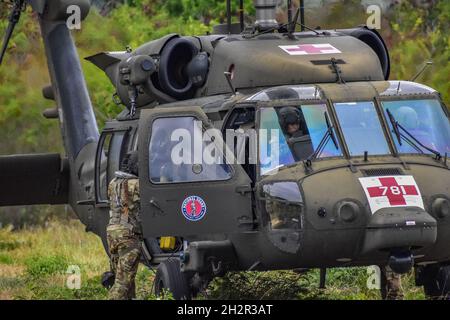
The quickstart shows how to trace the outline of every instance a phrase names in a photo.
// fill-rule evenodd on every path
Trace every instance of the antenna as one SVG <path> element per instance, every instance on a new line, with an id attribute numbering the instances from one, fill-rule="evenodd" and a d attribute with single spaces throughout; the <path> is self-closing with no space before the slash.
<path id="1" fill-rule="evenodd" d="M 231 34 L 231 26 L 232 22 L 231 11 L 231 0 L 227 0 L 226 2 L 227 18 L 227 23 L 228 33 Z"/>
<path id="2" fill-rule="evenodd" d="M 415 80 L 417 80 L 425 71 L 428 67 L 433 65 L 433 61 L 427 61 L 422 67 L 420 71 L 411 79 L 411 82 L 415 82 Z"/>
<path id="3" fill-rule="evenodd" d="M 300 0 L 300 16 L 301 30 L 302 32 L 305 31 L 305 24 L 306 26 L 305 19 L 305 9 L 304 4 L 305 0 Z"/>
<path id="4" fill-rule="evenodd" d="M 240 0 L 239 2 L 239 6 L 240 22 L 241 32 L 243 32 L 245 28 L 244 15 L 244 0 Z"/>
<path id="5" fill-rule="evenodd" d="M 292 0 L 287 0 L 288 16 L 288 24 L 291 25 L 292 21 Z"/>
<path id="6" fill-rule="evenodd" d="M 294 20 L 290 20 L 289 23 L 288 30 L 289 36 L 290 38 L 295 39 L 295 36 L 294 38 L 293 34 L 298 23 L 299 13 L 300 15 L 300 10 L 299 8 L 296 12 L 295 17 L 294 15 Z"/>

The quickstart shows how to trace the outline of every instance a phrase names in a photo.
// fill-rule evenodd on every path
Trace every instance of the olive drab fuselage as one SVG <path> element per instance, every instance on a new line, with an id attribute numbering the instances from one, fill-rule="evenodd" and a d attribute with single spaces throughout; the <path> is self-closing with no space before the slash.
<path id="1" fill-rule="evenodd" d="M 188 116 L 203 121 L 205 127 L 214 126 L 221 131 L 234 127 L 235 115 L 247 112 L 254 115 L 251 127 L 260 128 L 263 109 L 324 103 L 335 122 L 333 102 L 362 100 L 377 101 L 376 105 L 381 106 L 384 100 L 405 100 L 410 97 L 396 94 L 383 96 L 397 82 L 380 82 L 316 85 L 320 95 L 318 101 L 297 99 L 287 100 L 253 100 L 259 94 L 244 94 L 223 98 L 218 105 L 229 104 L 229 109 L 221 121 L 214 121 L 221 108 L 181 107 L 176 104 L 140 110 L 137 120 L 125 119 L 109 123 L 102 137 L 127 132 L 122 138 L 126 148 L 138 148 L 140 159 L 140 181 L 142 196 L 142 216 L 144 236 L 151 238 L 169 235 L 181 237 L 189 244 L 185 253 L 188 257 L 184 263 L 185 271 L 206 271 L 209 267 L 206 262 L 208 256 L 220 260 L 231 270 L 244 270 L 252 267 L 256 270 L 287 269 L 306 267 L 335 267 L 355 265 L 384 265 L 391 254 L 390 248 L 411 248 L 416 263 L 449 259 L 450 253 L 446 248 L 446 243 L 450 238 L 450 232 L 445 232 L 450 226 L 447 215 L 438 213 L 437 204 L 450 198 L 450 169 L 444 161 L 425 154 L 396 154 L 394 138 L 383 117 L 380 126 L 386 126 L 383 136 L 391 154 L 350 156 L 344 148 L 341 156 L 318 158 L 308 165 L 304 160 L 284 166 L 276 174 L 262 175 L 259 168 L 242 165 L 232 165 L 232 177 L 223 181 L 188 181 L 176 183 L 152 183 L 150 148 L 153 125 L 157 119 L 167 119 Z M 380 177 L 413 176 L 423 200 L 423 208 L 403 206 L 372 212 L 361 178 Z M 298 186 L 298 200 L 304 199 L 299 205 L 288 205 L 270 199 L 265 191 L 266 186 L 288 182 Z M 182 213 L 183 200 L 192 195 L 200 197 L 207 207 L 206 218 L 197 222 L 187 220 Z M 415 99 L 439 99 L 438 95 L 430 88 L 415 96 Z M 286 226 L 283 222 L 283 217 L 297 215 L 298 224 Z M 338 137 L 340 147 L 348 143 L 340 133 Z M 404 83 L 405 88 L 414 88 L 416 84 Z M 337 122 L 334 126 L 337 132 L 342 130 Z"/>

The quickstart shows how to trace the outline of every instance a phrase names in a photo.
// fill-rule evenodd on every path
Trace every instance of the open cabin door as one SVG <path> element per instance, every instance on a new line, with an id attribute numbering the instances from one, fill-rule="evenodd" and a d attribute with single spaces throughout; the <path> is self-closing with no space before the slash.
<path id="1" fill-rule="evenodd" d="M 212 129 L 209 120 L 200 107 L 184 107 L 176 108 L 142 110 L 139 126 L 139 162 L 141 198 L 141 217 L 145 237 L 174 236 L 183 236 L 207 234 L 235 233 L 245 231 L 253 222 L 251 188 L 251 180 L 240 165 L 233 161 L 226 161 L 223 151 L 224 142 L 221 136 L 217 135 L 212 139 L 207 130 Z M 212 157 L 202 157 L 206 149 L 210 151 L 215 148 L 216 152 L 205 152 Z"/>

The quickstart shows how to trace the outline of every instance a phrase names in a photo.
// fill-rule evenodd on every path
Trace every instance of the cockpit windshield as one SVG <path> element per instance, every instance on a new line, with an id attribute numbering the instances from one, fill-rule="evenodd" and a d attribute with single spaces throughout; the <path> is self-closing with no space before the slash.
<path id="1" fill-rule="evenodd" d="M 373 102 L 349 102 L 347 103 L 335 103 L 336 112 L 351 156 L 362 156 L 366 151 L 370 155 L 382 155 L 390 153 L 389 147 L 381 125 L 380 119 Z"/>
<path id="2" fill-rule="evenodd" d="M 352 158 L 362 156 L 367 152 L 369 156 L 374 155 L 389 155 L 392 151 L 390 147 L 380 112 L 384 111 L 387 122 L 398 151 L 402 153 L 412 153 L 444 155 L 450 152 L 450 122 L 439 100 L 435 99 L 428 99 L 381 101 L 382 110 L 378 111 L 374 101 L 347 102 L 333 103 L 334 108 L 344 141 Z M 302 161 L 322 158 L 343 156 L 342 147 L 339 143 L 333 121 L 329 117 L 326 104 L 314 103 L 298 106 L 272 107 L 261 108 L 260 119 L 259 144 L 259 161 L 262 175 L 271 174 L 275 169 Z"/>
<path id="3" fill-rule="evenodd" d="M 264 175 L 279 167 L 284 166 L 300 161 L 308 159 L 315 154 L 319 158 L 342 156 L 342 152 L 339 146 L 332 141 L 331 136 L 335 136 L 335 132 L 329 123 L 327 109 L 325 104 L 293 106 L 274 108 L 264 108 L 261 110 L 260 127 L 260 137 L 259 142 L 261 174 Z"/>
<path id="4" fill-rule="evenodd" d="M 413 100 L 385 101 L 381 103 L 388 119 L 388 110 L 401 127 L 399 131 L 407 131 L 405 132 L 399 132 L 400 143 L 394 131 L 393 135 L 397 148 L 400 153 L 420 153 L 431 154 L 430 149 L 439 152 L 442 156 L 446 153 L 450 153 L 450 123 L 439 101 L 434 99 L 426 100 Z M 394 129 L 392 123 L 388 121 L 392 132 Z M 421 147 L 421 144 L 428 148 Z M 419 143 L 415 142 L 414 139 L 418 141 Z"/>

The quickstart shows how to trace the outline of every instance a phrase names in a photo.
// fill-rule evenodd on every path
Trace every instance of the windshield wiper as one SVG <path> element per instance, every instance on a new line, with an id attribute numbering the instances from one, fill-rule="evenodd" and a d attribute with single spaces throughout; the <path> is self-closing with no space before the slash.
<path id="1" fill-rule="evenodd" d="M 332 126 L 328 116 L 327 112 L 324 112 L 325 121 L 327 126 L 327 131 L 326 131 L 324 136 L 318 146 L 316 150 L 306 161 L 310 162 L 316 159 L 320 156 L 330 140 L 332 140 L 336 148 L 336 150 L 339 150 L 339 148 L 337 140 L 334 131 L 333 132 L 334 127 Z"/>
<path id="2" fill-rule="evenodd" d="M 421 142 L 411 133 L 398 122 L 393 115 L 389 109 L 386 109 L 388 116 L 393 128 L 393 132 L 394 132 L 397 138 L 399 145 L 402 146 L 402 138 L 411 146 L 418 151 L 424 154 L 424 151 L 420 147 L 430 152 L 436 156 L 436 160 L 442 159 L 442 155 L 437 151 L 431 148 L 426 146 Z M 402 130 L 405 134 L 399 131 Z"/>

